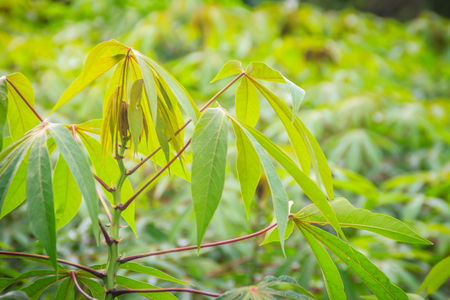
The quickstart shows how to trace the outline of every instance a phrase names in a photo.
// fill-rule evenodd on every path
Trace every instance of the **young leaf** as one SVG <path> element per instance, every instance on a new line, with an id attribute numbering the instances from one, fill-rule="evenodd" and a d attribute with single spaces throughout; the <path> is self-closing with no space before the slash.
<path id="1" fill-rule="evenodd" d="M 163 117 L 161 114 L 161 110 L 158 110 L 157 114 L 158 116 L 155 128 L 159 143 L 164 154 L 165 155 L 166 163 L 168 163 L 170 159 L 170 149 L 168 139 L 166 132 L 167 127 Z"/>
<path id="2" fill-rule="evenodd" d="M 50 159 L 46 143 L 47 137 L 46 131 L 44 128 L 38 135 L 31 149 L 28 162 L 27 177 L 27 185 L 28 213 L 32 230 L 35 235 L 43 246 L 47 253 L 54 267 L 57 268 L 56 232 L 55 211 L 53 197 L 51 166 Z"/>
<path id="3" fill-rule="evenodd" d="M 246 134 L 239 126 L 232 122 L 236 137 L 237 159 L 236 163 L 238 178 L 240 184 L 242 196 L 248 219 L 250 215 L 250 206 L 256 190 L 261 174 L 261 162 L 255 148 Z"/>
<path id="4" fill-rule="evenodd" d="M 97 299 L 103 299 L 105 290 L 103 286 L 101 284 L 94 280 L 81 276 L 77 276 L 77 280 L 84 284 L 90 291 L 92 296 Z"/>
<path id="5" fill-rule="evenodd" d="M 236 91 L 236 102 L 235 104 L 236 116 L 243 121 L 251 126 L 255 126 L 259 118 L 260 112 L 260 105 L 257 92 L 255 87 L 249 79 L 246 77 L 242 79 L 242 80 Z"/>
<path id="6" fill-rule="evenodd" d="M 236 74 L 244 72 L 243 71 L 242 63 L 236 60 L 232 60 L 230 61 L 229 61 L 223 66 L 219 72 L 211 82 L 212 83 L 220 79 Z"/>
<path id="7" fill-rule="evenodd" d="M 71 171 L 72 174 L 86 202 L 90 218 L 92 222 L 93 232 L 98 243 L 99 240 L 98 209 L 98 201 L 94 178 L 91 171 L 88 161 L 86 157 L 81 150 L 74 138 L 70 133 L 68 129 L 59 124 L 49 124 L 48 129 L 55 141 L 61 154 L 64 158 Z"/>
<path id="8" fill-rule="evenodd" d="M 193 155 L 192 170 L 191 192 L 193 200 L 197 226 L 197 243 L 199 248 L 204 235 L 209 224 L 219 204 L 222 194 L 224 186 L 227 151 L 227 133 L 226 115 L 221 109 L 217 108 L 209 109 L 204 112 L 195 128 L 192 140 L 192 151 Z"/>
<path id="9" fill-rule="evenodd" d="M 139 152 L 138 151 L 138 146 L 141 133 L 143 126 L 143 113 L 141 105 L 142 92 L 143 80 L 138 80 L 133 83 L 131 88 L 130 95 L 130 105 L 128 111 L 128 117 L 131 135 L 132 139 L 135 149 L 135 153 Z"/>
<path id="10" fill-rule="evenodd" d="M 154 286 L 150 284 L 122 276 L 117 276 L 116 280 L 117 284 L 117 285 L 130 289 L 158 289 L 159 287 Z M 170 293 L 166 292 L 161 292 L 163 293 L 138 293 L 148 299 L 161 300 L 176 300 L 177 298 Z"/>
<path id="11" fill-rule="evenodd" d="M 34 114 L 17 92 L 9 83 L 8 86 L 8 112 L 7 116 L 11 135 L 14 141 L 20 139 L 23 135 L 23 134 L 39 124 L 39 120 Z M 32 85 L 26 77 L 20 73 L 16 73 L 6 76 L 11 83 L 16 87 L 32 107 L 34 107 L 34 93 Z"/>
<path id="12" fill-rule="evenodd" d="M 137 50 L 132 50 L 136 58 L 141 71 L 142 72 L 144 88 L 146 96 L 150 110 L 153 122 L 156 124 L 157 120 L 158 106 L 157 98 L 156 87 L 154 79 L 154 75 L 144 56 Z"/>
<path id="13" fill-rule="evenodd" d="M 56 230 L 60 229 L 70 221 L 77 213 L 81 204 L 82 199 L 82 195 L 68 166 L 61 154 L 59 157 L 55 167 L 53 179 L 53 193 L 55 201 L 56 221 Z"/>
<path id="14" fill-rule="evenodd" d="M 103 120 L 101 119 L 95 119 L 83 123 L 81 124 L 76 125 L 76 129 L 80 131 L 87 132 L 95 134 L 100 135 L 100 132 L 102 125 Z"/>
<path id="15" fill-rule="evenodd" d="M 315 239 L 319 241 L 334 253 L 355 272 L 376 296 L 380 299 L 408 300 L 408 298 L 404 291 L 390 282 L 389 278 L 381 271 L 361 253 L 349 245 L 333 235 L 316 227 L 301 222 L 297 224 L 314 236 Z"/>
<path id="16" fill-rule="evenodd" d="M 59 286 L 54 300 L 73 300 L 75 295 L 74 290 L 75 285 L 73 279 L 69 276 L 61 282 Z"/>
<path id="17" fill-rule="evenodd" d="M 25 292 L 32 300 L 39 299 L 41 295 L 44 291 L 46 289 L 53 284 L 65 278 L 66 277 L 49 276 L 51 277 L 47 277 L 38 279 L 28 286 L 24 288 L 21 289 L 21 291 Z"/>
<path id="18" fill-rule="evenodd" d="M 6 77 L 0 77 L 0 152 L 2 151 L 3 147 L 3 137 L 4 127 L 6 124 L 8 108 L 8 89 L 6 79 Z"/>
<path id="19" fill-rule="evenodd" d="M 299 109 L 305 95 L 305 91 L 301 88 L 296 85 L 283 76 L 280 72 L 273 69 L 264 63 L 262 62 L 252 62 L 247 69 L 246 74 L 251 77 L 263 80 L 275 82 L 286 83 L 290 91 L 292 97 L 293 109 L 293 114 L 291 119 L 293 123 L 297 113 Z"/>
<path id="20" fill-rule="evenodd" d="M 148 275 L 165 280 L 182 284 L 190 284 L 190 283 L 179 280 L 169 275 L 168 275 L 161 271 L 156 269 L 131 262 L 128 262 L 120 265 L 120 268 Z"/>
<path id="21" fill-rule="evenodd" d="M 408 243 L 417 244 L 424 244 L 429 245 L 433 243 L 421 237 L 402 222 L 390 216 L 377 213 L 373 213 L 368 210 L 362 209 L 357 209 L 347 200 L 343 198 L 337 198 L 329 202 L 336 215 L 339 223 L 341 227 L 350 227 L 370 231 L 395 240 Z M 304 222 L 324 224 L 328 223 L 314 204 L 312 204 L 307 206 L 297 213 L 296 217 L 300 219 Z"/>
<path id="22" fill-rule="evenodd" d="M 423 282 L 419 288 L 417 292 L 418 293 L 425 289 L 427 295 L 435 293 L 438 289 L 450 276 L 450 257 L 447 257 L 434 266 Z"/>
<path id="23" fill-rule="evenodd" d="M 336 266 L 328 253 L 319 242 L 315 239 L 313 235 L 297 223 L 298 228 L 300 229 L 306 240 L 310 246 L 318 262 L 321 269 L 328 296 L 330 300 L 334 300 L 347 299 L 344 289 L 344 286 L 339 272 Z"/>
<path id="24" fill-rule="evenodd" d="M 97 140 L 82 132 L 78 132 L 84 145 L 87 150 L 97 175 L 100 178 L 109 185 L 113 185 L 121 173 L 117 162 L 108 154 L 102 153 L 102 145 Z M 126 210 L 123 211 L 121 215 L 133 231 L 137 237 L 135 221 L 135 202 L 133 201 Z M 126 178 L 122 186 L 121 193 L 121 199 L 128 199 L 134 195 L 132 186 L 128 178 Z M 112 194 L 104 190 L 107 197 L 111 204 L 114 204 L 114 200 Z"/>
<path id="25" fill-rule="evenodd" d="M 55 111 L 70 100 L 88 85 L 109 70 L 125 58 L 125 54 L 120 54 L 112 56 L 104 56 L 95 61 L 92 66 L 86 64 L 81 75 L 67 88 L 61 96 L 56 104 L 50 112 L 49 115 Z M 95 51 L 95 49 L 91 51 Z"/>

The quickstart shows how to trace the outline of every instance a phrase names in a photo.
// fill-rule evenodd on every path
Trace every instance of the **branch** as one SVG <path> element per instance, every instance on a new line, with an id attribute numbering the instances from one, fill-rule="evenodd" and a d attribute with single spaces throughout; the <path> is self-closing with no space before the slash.
<path id="1" fill-rule="evenodd" d="M 180 155 L 184 152 L 191 142 L 190 138 L 188 141 L 182 149 L 176 154 L 174 158 L 170 161 L 156 174 L 142 187 L 128 200 L 123 204 L 120 204 L 116 206 L 117 209 L 124 210 L 134 201 L 139 194 L 143 192 L 143 190 L 161 175 Z"/>
<path id="2" fill-rule="evenodd" d="M 101 222 L 102 221 L 98 220 L 99 225 L 103 235 L 105 239 L 106 244 L 109 246 L 110 246 L 114 243 L 118 243 L 118 241 L 113 238 L 110 237 L 105 228 Z"/>
<path id="3" fill-rule="evenodd" d="M 93 300 L 97 300 L 97 299 L 92 297 L 85 292 L 80 286 L 76 278 L 76 275 L 74 271 L 70 272 L 75 285 L 79 292 L 88 299 Z"/>
<path id="4" fill-rule="evenodd" d="M 96 270 L 90 268 L 86 266 L 67 261 L 61 259 L 57 259 L 57 262 L 63 264 L 67 265 L 72 266 L 90 273 L 95 276 L 102 279 L 105 275 L 102 273 Z M 49 260 L 49 257 L 47 256 L 35 254 L 25 253 L 20 252 L 0 251 L 0 255 L 8 255 L 25 257 L 36 258 L 40 259 Z"/>
<path id="5" fill-rule="evenodd" d="M 33 112 L 40 121 L 41 122 L 43 122 L 43 120 L 39 114 L 37 112 L 25 98 L 16 87 L 7 77 L 5 77 L 7 82 L 11 85 L 14 89 L 27 105 Z"/>
<path id="6" fill-rule="evenodd" d="M 120 260 L 121 263 L 125 263 L 134 260 L 142 258 L 147 257 L 165 254 L 169 253 L 186 251 L 191 250 L 197 249 L 199 246 L 186 246 L 188 247 L 183 247 L 165 250 L 158 251 L 147 253 L 135 255 L 124 258 Z M 227 244 L 233 243 L 249 239 L 262 234 L 277 226 L 277 223 L 275 223 L 259 231 L 245 236 L 217 242 L 209 243 L 200 245 L 200 248 L 205 248 L 217 246 Z"/>
<path id="7" fill-rule="evenodd" d="M 116 190 L 116 188 L 115 187 L 111 187 L 106 184 L 102 179 L 95 174 L 93 174 L 95 179 L 109 192 L 112 192 Z"/>
<path id="8" fill-rule="evenodd" d="M 225 91 L 232 85 L 241 77 L 246 73 L 242 72 L 223 88 L 206 103 L 199 111 L 202 112 L 213 102 Z M 156 149 L 148 156 L 141 161 L 134 167 L 126 173 L 126 175 L 130 175 L 132 174 L 140 167 L 158 152 L 161 148 L 162 147 L 159 147 Z M 175 131 L 175 136 L 179 134 L 187 125 L 191 123 L 192 119 L 189 119 L 176 133 Z M 170 138 L 167 140 L 169 141 L 172 139 Z"/>
<path id="9" fill-rule="evenodd" d="M 192 289 L 184 288 L 163 288 L 159 289 L 126 289 L 118 290 L 106 291 L 112 294 L 116 297 L 124 294 L 137 293 L 152 293 L 171 292 L 182 292 L 198 294 L 216 298 L 220 296 L 220 294 L 212 293 L 209 292 Z"/>

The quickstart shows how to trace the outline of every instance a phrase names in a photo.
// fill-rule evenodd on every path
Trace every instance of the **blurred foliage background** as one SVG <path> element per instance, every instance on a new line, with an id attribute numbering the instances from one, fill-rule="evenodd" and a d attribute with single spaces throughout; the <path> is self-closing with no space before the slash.
<path id="1" fill-rule="evenodd" d="M 227 83 L 227 79 L 210 84 L 212 78 L 228 60 L 264 61 L 306 90 L 306 96 L 300 112 L 301 118 L 319 141 L 332 166 L 337 196 L 345 196 L 356 206 L 391 215 L 400 219 L 420 234 L 434 242 L 434 246 L 407 245 L 361 231 L 346 231 L 353 245 L 365 254 L 398 285 L 408 292 L 415 292 L 431 267 L 450 253 L 450 24 L 449 1 L 325 1 L 236 1 L 78 0 L 45 1 L 41 0 L 0 0 L 0 75 L 21 72 L 30 79 L 35 90 L 37 110 L 44 116 L 51 109 L 62 93 L 79 74 L 89 51 L 99 42 L 114 39 L 133 47 L 163 64 L 189 91 L 198 105 L 202 105 Z M 195 284 L 196 288 L 218 292 L 259 281 L 266 275 L 291 275 L 317 295 L 318 299 L 326 299 L 321 273 L 309 248 L 298 234 L 294 234 L 287 242 L 287 259 L 283 257 L 279 245 L 271 244 L 259 247 L 261 239 L 203 250 L 198 257 L 195 251 L 148 258 L 142 262 Z M 135 238 L 129 228 L 123 231 L 125 238 L 121 250 L 129 255 L 195 243 L 195 227 L 189 185 L 181 179 L 166 174 L 145 195 L 138 198 L 136 211 L 139 238 Z M 262 229 L 271 221 L 272 204 L 266 183 L 262 179 L 248 221 L 241 201 L 235 169 L 235 148 L 229 148 L 229 169 L 223 199 L 204 241 L 214 241 L 243 235 Z M 86 264 L 103 263 L 106 255 L 106 246 L 96 247 L 88 229 L 87 211 L 83 205 L 78 216 L 59 231 L 58 246 L 60 257 Z M 51 117 L 52 121 L 71 124 L 101 117 L 103 96 L 111 73 L 107 73 Z M 30 233 L 25 205 L 0 220 L 0 239 L 2 248 L 35 253 L 44 253 Z M 257 127 L 279 144 L 288 146 L 288 138 L 280 122 L 272 122 L 274 114 L 262 100 L 262 115 Z M 350 300 L 371 293 L 344 264 L 338 265 Z M 294 201 L 293 213 L 310 202 L 287 174 L 281 173 L 290 198 Z M 0 262 L 0 276 L 12 276 L 19 271 L 38 267 L 33 264 L 12 260 Z M 155 169 L 150 165 L 131 178 L 137 188 Z M 232 108 L 234 100 L 234 86 L 218 99 L 222 106 Z M 430 299 L 450 299 L 450 286 L 447 281 Z M 275 83 L 271 88 L 290 103 L 289 91 Z M 169 286 L 165 281 L 135 277 L 160 286 Z M 181 293 L 180 299 L 200 297 Z M 41 299 L 52 299 L 52 293 L 45 293 Z"/>

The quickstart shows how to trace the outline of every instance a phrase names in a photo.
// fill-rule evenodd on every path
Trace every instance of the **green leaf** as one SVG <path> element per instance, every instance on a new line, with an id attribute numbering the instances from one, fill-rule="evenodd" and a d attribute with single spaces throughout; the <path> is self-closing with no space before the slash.
<path id="1" fill-rule="evenodd" d="M 229 61 L 223 66 L 219 72 L 211 82 L 212 83 L 220 79 L 236 74 L 241 73 L 243 72 L 243 68 L 241 62 L 236 60 L 232 60 L 230 61 Z"/>
<path id="2" fill-rule="evenodd" d="M 417 292 L 418 293 L 425 289 L 427 295 L 435 293 L 439 288 L 450 276 L 450 257 L 447 257 L 434 266 L 423 282 L 419 288 Z"/>
<path id="3" fill-rule="evenodd" d="M 389 278 L 381 271 L 361 253 L 349 245 L 333 235 L 316 227 L 309 225 L 300 221 L 297 224 L 314 236 L 315 239 L 319 241 L 334 253 L 355 272 L 376 296 L 380 299 L 391 299 L 408 300 L 408 298 L 404 291 L 390 282 Z"/>
<path id="4" fill-rule="evenodd" d="M 142 73 L 144 88 L 146 96 L 150 110 L 153 122 L 156 124 L 158 115 L 158 107 L 156 87 L 154 79 L 154 75 L 150 67 L 147 63 L 146 58 L 138 51 L 133 49 L 132 51 L 136 58 Z"/>
<path id="5" fill-rule="evenodd" d="M 8 108 L 8 89 L 6 79 L 6 77 L 0 77 L 0 152 L 2 151 L 3 147 L 3 139 L 4 127 L 6 124 Z"/>
<path id="6" fill-rule="evenodd" d="M 95 134 L 100 135 L 100 132 L 102 124 L 103 119 L 95 119 L 83 123 L 81 124 L 75 125 L 77 130 L 85 132 L 87 132 Z"/>
<path id="7" fill-rule="evenodd" d="M 88 208 L 89 215 L 92 222 L 93 233 L 98 244 L 99 238 L 98 211 L 98 201 L 94 178 L 91 171 L 88 160 L 67 128 L 59 124 L 53 124 L 53 123 L 48 125 L 48 129 L 53 137 L 61 153 L 70 169 L 73 176 L 82 194 Z"/>
<path id="8" fill-rule="evenodd" d="M 49 276 L 51 277 L 47 277 L 38 279 L 28 286 L 26 287 L 21 289 L 21 291 L 25 292 L 31 299 L 39 299 L 41 295 L 44 291 L 47 288 L 60 280 L 64 279 L 66 277 Z"/>
<path id="9" fill-rule="evenodd" d="M 344 286 L 339 272 L 336 266 L 328 253 L 324 248 L 314 237 L 314 236 L 301 226 L 297 224 L 298 228 L 300 229 L 311 248 L 318 262 L 321 269 L 328 296 L 330 300 L 334 300 L 347 299 L 344 289 Z"/>
<path id="10" fill-rule="evenodd" d="M 47 138 L 46 130 L 44 128 L 37 137 L 30 151 L 27 173 L 27 186 L 28 212 L 31 228 L 33 232 L 45 249 L 54 267 L 57 268 L 56 232 L 55 211 L 53 199 L 52 178 L 52 170 L 46 142 Z"/>
<path id="11" fill-rule="evenodd" d="M 341 229 L 336 216 L 328 201 L 323 193 L 312 180 L 304 174 L 292 160 L 292 159 L 283 152 L 280 148 L 264 135 L 252 127 L 240 121 L 235 119 L 229 114 L 228 115 L 232 121 L 237 122 L 252 134 L 253 137 L 268 151 L 271 156 L 275 158 L 294 179 L 300 186 L 304 192 L 319 209 L 326 219 L 341 236 L 345 236 Z"/>
<path id="12" fill-rule="evenodd" d="M 49 115 L 55 111 L 70 100 L 92 82 L 109 70 L 125 58 L 125 54 L 119 54 L 112 56 L 104 56 L 99 58 L 91 65 L 86 61 L 83 71 L 77 79 L 66 89 L 48 115 Z M 91 53 L 97 49 L 94 48 Z"/>
<path id="13" fill-rule="evenodd" d="M 189 94 L 184 88 L 173 76 L 151 59 L 145 56 L 145 59 L 154 69 L 158 74 L 166 83 L 170 88 L 172 92 L 178 100 L 178 102 L 184 110 L 192 120 L 195 125 L 201 114 L 197 107 L 195 103 Z"/>
<path id="14" fill-rule="evenodd" d="M 81 204 L 82 199 L 82 195 L 68 166 L 61 154 L 59 157 L 55 167 L 53 179 L 53 191 L 56 215 L 56 230 L 60 229 L 70 221 L 77 213 Z"/>
<path id="15" fill-rule="evenodd" d="M 84 145 L 87 150 L 97 175 L 99 177 L 107 184 L 111 186 L 115 184 L 115 182 L 121 173 L 120 169 L 116 161 L 108 154 L 102 152 L 102 145 L 97 140 L 82 132 L 78 132 Z M 122 211 L 121 215 L 133 231 L 136 236 L 137 236 L 135 221 L 135 202 L 133 201 L 126 210 Z M 121 193 L 121 199 L 130 199 L 134 194 L 132 186 L 128 178 L 126 178 L 122 186 Z M 114 204 L 113 195 L 102 187 L 107 197 L 111 204 Z"/>
<path id="16" fill-rule="evenodd" d="M 257 142 L 253 141 L 256 150 L 260 158 L 265 170 L 267 180 L 269 184 L 271 192 L 273 205 L 275 213 L 275 217 L 278 223 L 277 228 L 278 226 L 279 239 L 283 253 L 285 256 L 284 243 L 284 238 L 286 231 L 288 221 L 289 217 L 289 199 L 286 193 L 280 178 L 275 168 L 261 145 Z"/>
<path id="17" fill-rule="evenodd" d="M 288 276 L 281 276 L 278 278 L 271 276 L 266 276 L 262 282 L 256 285 L 237 288 L 223 294 L 215 299 L 222 300 L 235 300 L 239 299 L 252 300 L 270 300 L 279 299 L 279 297 L 284 298 L 302 300 L 308 300 L 315 299 L 314 296 L 301 286 L 292 278 Z M 279 286 L 282 285 L 287 285 L 302 293 L 307 294 L 304 295 L 291 290 L 277 289 L 273 286 Z"/>
<path id="18" fill-rule="evenodd" d="M 74 290 L 75 285 L 73 279 L 69 276 L 61 282 L 59 286 L 54 300 L 73 300 L 75 295 Z"/>
<path id="19" fill-rule="evenodd" d="M 262 80 L 275 82 L 286 83 L 290 91 L 292 98 L 293 109 L 292 122 L 294 122 L 298 111 L 305 95 L 305 91 L 283 76 L 280 72 L 273 69 L 264 63 L 262 62 L 252 62 L 248 67 L 246 72 L 248 76 Z"/>
<path id="20" fill-rule="evenodd" d="M 130 289 L 158 289 L 159 287 L 154 286 L 150 284 L 139 281 L 122 276 L 117 276 L 116 281 L 117 285 Z M 163 300 L 176 300 L 177 298 L 170 293 L 166 292 L 161 292 L 163 293 L 138 293 L 148 299 Z"/>
<path id="21" fill-rule="evenodd" d="M 0 296 L 0 299 L 15 300 L 29 300 L 30 298 L 24 293 L 20 291 L 12 291 Z"/>
<path id="22" fill-rule="evenodd" d="M 19 206 L 26 198 L 26 184 L 27 164 L 25 158 L 21 163 L 11 182 L 8 190 L 4 200 L 1 209 L 0 219 Z"/>
<path id="23" fill-rule="evenodd" d="M 193 155 L 192 170 L 191 192 L 193 200 L 197 226 L 197 244 L 199 249 L 202 240 L 208 226 L 211 221 L 220 201 L 224 187 L 227 151 L 227 133 L 226 115 L 221 109 L 217 108 L 209 109 L 204 112 L 195 128 L 192 140 L 192 151 Z"/>
<path id="24" fill-rule="evenodd" d="M 250 215 L 250 206 L 260 179 L 261 171 L 261 162 L 255 148 L 246 134 L 239 126 L 232 122 L 236 137 L 237 159 L 236 163 L 238 178 L 240 184 L 242 196 L 248 219 Z"/>
<path id="25" fill-rule="evenodd" d="M 255 126 L 259 118 L 260 112 L 260 105 L 256 88 L 249 79 L 246 77 L 242 79 L 240 84 L 236 91 L 236 102 L 235 104 L 236 116 L 243 121 L 251 126 Z"/>
<path id="26" fill-rule="evenodd" d="M 269 243 L 278 242 L 280 241 L 280 237 L 278 229 L 278 225 L 268 231 L 267 232 L 263 241 L 260 245 L 261 246 Z M 294 224 L 292 220 L 289 220 L 287 224 L 285 234 L 284 236 L 284 240 L 288 239 L 292 233 L 293 232 Z"/>
<path id="27" fill-rule="evenodd" d="M 426 299 L 420 296 L 420 295 L 409 293 L 405 294 L 408 296 L 408 300 L 424 300 Z M 373 295 L 368 295 L 370 296 L 361 296 L 361 298 L 368 300 L 379 300 L 379 298 Z"/>
<path id="28" fill-rule="evenodd" d="M 19 275 L 14 278 L 2 278 L 3 282 L 0 283 L 0 291 L 4 290 L 5 288 L 14 283 L 20 281 L 35 277 L 42 276 L 46 276 L 50 275 L 55 274 L 55 271 L 50 269 L 45 269 L 47 270 L 34 270 L 28 271 Z M 60 274 L 64 274 L 66 272 L 60 272 Z"/>
<path id="29" fill-rule="evenodd" d="M 170 159 L 170 149 L 168 139 L 168 137 L 166 133 L 166 124 L 161 114 L 161 110 L 158 110 L 157 114 L 158 116 L 155 128 L 158 140 L 162 150 L 165 156 L 166 161 L 164 162 L 168 163 Z"/>
<path id="30" fill-rule="evenodd" d="M 104 295 L 105 289 L 101 284 L 94 280 L 81 276 L 77 276 L 77 280 L 87 286 L 90 291 L 92 296 L 97 299 L 103 299 Z"/>
<path id="31" fill-rule="evenodd" d="M 9 127 L 11 135 L 14 141 L 20 139 L 26 131 L 27 132 L 39 124 L 39 120 L 13 87 L 8 82 L 8 112 L 7 116 L 9 123 Z M 33 108 L 34 106 L 34 93 L 32 85 L 24 75 L 20 73 L 16 73 L 6 76 L 9 80 L 18 90 Z"/>
<path id="32" fill-rule="evenodd" d="M 169 275 L 168 275 L 161 271 L 156 269 L 131 262 L 128 262 L 120 265 L 120 268 L 141 273 L 148 275 L 165 280 L 174 282 L 182 284 L 190 284 L 190 283 L 180 280 L 177 279 Z"/>
<path id="33" fill-rule="evenodd" d="M 343 198 L 337 198 L 329 203 L 336 214 L 339 223 L 341 227 L 350 227 L 370 231 L 395 240 L 408 243 L 417 244 L 424 244 L 429 245 L 433 243 L 421 237 L 401 221 L 389 216 L 377 213 L 373 213 L 368 210 L 355 208 L 349 201 Z M 328 223 L 314 204 L 307 206 L 297 213 L 295 217 L 299 218 L 303 222 L 324 224 Z"/>
<path id="34" fill-rule="evenodd" d="M 130 105 L 128 109 L 128 117 L 131 135 L 133 143 L 135 147 L 135 153 L 139 152 L 138 151 L 138 146 L 141 133 L 143 126 L 143 113 L 141 105 L 142 92 L 143 80 L 141 79 L 134 82 L 131 88 L 130 95 Z"/>

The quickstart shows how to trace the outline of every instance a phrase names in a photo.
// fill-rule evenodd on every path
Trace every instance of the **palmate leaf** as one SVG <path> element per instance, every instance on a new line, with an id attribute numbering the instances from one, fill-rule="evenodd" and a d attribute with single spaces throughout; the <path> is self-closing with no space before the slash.
<path id="1" fill-rule="evenodd" d="M 8 112 L 7 117 L 9 125 L 9 130 L 14 141 L 19 139 L 27 132 L 39 124 L 39 120 L 30 109 L 14 88 L 8 82 Z M 34 107 L 34 93 L 32 85 L 24 75 L 20 73 L 14 73 L 6 76 L 8 79 L 20 92 L 32 107 Z"/>
<path id="2" fill-rule="evenodd" d="M 48 276 L 50 277 L 46 277 L 38 279 L 28 286 L 24 288 L 21 289 L 21 291 L 25 292 L 32 300 L 39 299 L 42 293 L 50 286 L 61 280 L 67 278 L 63 276 Z"/>
<path id="3" fill-rule="evenodd" d="M 74 300 L 75 294 L 74 290 L 75 284 L 71 276 L 69 276 L 61 282 L 59 286 L 54 300 Z"/>
<path id="4" fill-rule="evenodd" d="M 8 108 L 8 89 L 6 79 L 6 77 L 0 77 L 0 152 L 2 151 L 3 147 L 3 139 L 4 127 L 6 124 Z"/>
<path id="5" fill-rule="evenodd" d="M 344 198 L 337 198 L 329 202 L 335 212 L 339 223 L 341 227 L 352 227 L 373 232 L 397 241 L 415 244 L 424 244 L 429 245 L 433 243 L 421 237 L 402 222 L 390 216 L 377 213 L 373 213 L 368 210 L 355 208 L 350 202 Z M 307 206 L 296 214 L 296 218 L 299 218 L 302 222 L 315 223 L 323 225 L 328 223 L 314 204 Z"/>
<path id="6" fill-rule="evenodd" d="M 239 126 L 232 122 L 236 138 L 237 158 L 236 163 L 238 178 L 240 184 L 241 192 L 247 214 L 248 219 L 250 215 L 250 206 L 256 190 L 261 174 L 261 162 L 255 148 L 246 134 Z"/>
<path id="7" fill-rule="evenodd" d="M 46 142 L 47 136 L 45 129 L 38 134 L 30 152 L 28 163 L 27 176 L 27 188 L 28 210 L 28 215 L 33 233 L 37 237 L 49 256 L 53 266 L 57 269 L 56 230 L 55 211 L 53 197 L 51 165 Z"/>
<path id="8" fill-rule="evenodd" d="M 439 288 L 446 280 L 450 278 L 450 257 L 447 257 L 434 266 L 421 285 L 418 290 L 418 293 L 425 289 L 427 295 L 435 293 Z"/>
<path id="9" fill-rule="evenodd" d="M 56 231 L 65 225 L 75 216 L 78 211 L 82 201 L 82 195 L 68 166 L 61 154 L 59 157 L 55 167 L 53 179 L 53 193 L 55 201 L 54 200 L 56 215 Z"/>
<path id="10" fill-rule="evenodd" d="M 227 151 L 227 132 L 226 115 L 221 109 L 217 108 L 209 109 L 204 112 L 195 128 L 192 140 L 192 151 L 193 155 L 192 170 L 191 192 L 193 200 L 197 226 L 197 244 L 199 248 L 207 228 L 219 204 L 222 194 L 224 186 Z"/>
<path id="11" fill-rule="evenodd" d="M 407 295 L 398 287 L 391 283 L 388 277 L 381 271 L 361 253 L 349 245 L 333 235 L 316 227 L 309 225 L 298 220 L 296 224 L 313 236 L 317 240 L 339 257 L 348 267 L 354 271 L 369 288 L 379 299 L 383 299 L 408 300 Z"/>
<path id="12" fill-rule="evenodd" d="M 148 275 L 168 281 L 174 282 L 182 284 L 190 284 L 190 283 L 177 279 L 161 271 L 156 269 L 131 262 L 126 262 L 128 263 L 122 264 L 120 265 L 120 269 L 125 269 L 131 271 L 137 272 Z"/>
<path id="13" fill-rule="evenodd" d="M 110 186 L 116 184 L 115 180 L 120 177 L 120 169 L 116 161 L 108 154 L 102 152 L 102 146 L 97 140 L 86 134 L 78 131 L 82 142 L 87 150 L 97 175 L 99 177 Z M 133 231 L 136 236 L 137 236 L 135 221 L 135 204 L 133 201 L 127 209 L 122 212 L 121 215 Z M 133 196 L 134 194 L 132 186 L 128 178 L 126 178 L 122 186 L 121 193 L 121 198 L 126 200 Z M 109 201 L 113 204 L 114 199 L 111 193 L 107 191 L 102 187 Z"/>
<path id="14" fill-rule="evenodd" d="M 266 276 L 262 282 L 257 285 L 238 288 L 227 292 L 215 299 L 224 300 L 263 300 L 286 299 L 308 300 L 315 299 L 315 297 L 305 289 L 298 284 L 294 279 L 288 276 L 281 276 L 278 278 L 271 276 Z M 297 291 L 272 288 L 278 285 L 287 285 Z"/>
<path id="15" fill-rule="evenodd" d="M 98 244 L 99 238 L 98 211 L 98 201 L 94 178 L 91 171 L 88 160 L 67 128 L 59 124 L 49 124 L 48 129 L 55 141 L 61 154 L 67 163 L 76 182 L 82 194 L 88 208 L 89 215 L 92 222 L 93 232 Z"/>
<path id="16" fill-rule="evenodd" d="M 123 287 L 130 289 L 158 289 L 159 287 L 154 286 L 150 284 L 122 276 L 117 276 L 116 281 L 117 285 Z M 177 298 L 173 295 L 171 293 L 165 292 L 161 292 L 163 293 L 138 293 L 148 299 L 161 300 L 176 300 Z"/>

